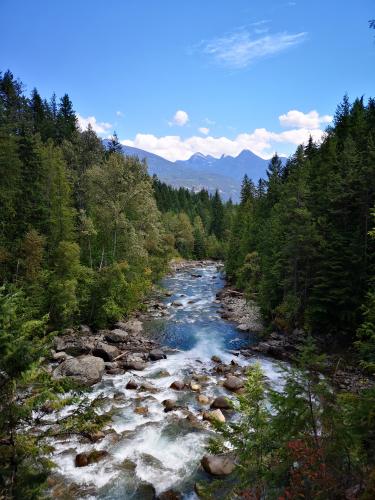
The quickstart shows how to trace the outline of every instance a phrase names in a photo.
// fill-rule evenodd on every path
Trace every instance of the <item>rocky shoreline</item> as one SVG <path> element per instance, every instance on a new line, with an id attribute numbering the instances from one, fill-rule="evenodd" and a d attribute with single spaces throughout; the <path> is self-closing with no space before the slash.
<path id="1" fill-rule="evenodd" d="M 143 321 L 153 318 L 168 316 L 168 306 L 160 300 L 163 295 L 168 297 L 173 294 L 167 290 L 156 290 L 145 300 L 146 312 L 137 312 L 130 318 L 124 321 L 119 321 L 114 324 L 112 329 L 99 330 L 94 333 L 88 325 L 82 325 L 77 329 L 66 329 L 61 336 L 56 337 L 50 355 L 50 370 L 55 378 L 69 377 L 84 386 L 91 386 L 99 382 L 105 373 L 112 375 L 120 375 L 130 370 L 140 371 L 145 369 L 148 363 L 165 358 L 170 349 L 161 346 L 147 335 L 143 328 Z M 175 260 L 170 262 L 170 274 L 186 269 L 200 267 L 213 263 L 209 261 L 197 261 Z M 171 305 L 175 307 L 182 307 L 178 301 L 174 301 Z"/>
<path id="2" fill-rule="evenodd" d="M 243 293 L 234 289 L 228 284 L 216 295 L 221 305 L 220 313 L 222 318 L 235 323 L 239 331 L 248 331 L 259 335 L 254 337 L 254 344 L 241 350 L 242 356 L 251 357 L 261 355 L 275 360 L 287 362 L 293 364 L 301 349 L 306 335 L 303 330 L 297 329 L 287 334 L 283 332 L 274 331 L 265 337 L 259 308 L 254 302 L 246 301 Z M 337 356 L 327 356 L 326 365 L 324 371 L 324 375 L 329 377 L 336 391 L 343 391 L 355 393 L 375 385 L 375 380 L 363 374 L 360 369 Z"/>

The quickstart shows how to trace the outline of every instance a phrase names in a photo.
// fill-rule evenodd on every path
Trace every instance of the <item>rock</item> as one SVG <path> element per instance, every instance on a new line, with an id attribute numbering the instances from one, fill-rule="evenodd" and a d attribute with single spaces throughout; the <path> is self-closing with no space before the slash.
<path id="1" fill-rule="evenodd" d="M 143 500 L 154 500 L 156 497 L 156 493 L 155 489 L 153 485 L 149 483 L 142 483 L 137 487 L 136 492 L 134 496 L 135 498 L 139 498 Z"/>
<path id="2" fill-rule="evenodd" d="M 119 329 L 124 331 L 128 330 L 126 328 L 126 322 L 123 321 L 119 321 L 114 324 L 115 329 Z"/>
<path id="3" fill-rule="evenodd" d="M 231 391 L 236 391 L 243 388 L 244 386 L 244 382 L 239 378 L 233 375 L 229 375 L 223 384 L 225 388 Z"/>
<path id="4" fill-rule="evenodd" d="M 54 412 L 54 409 L 51 403 L 47 402 L 43 404 L 40 409 L 41 409 L 41 411 L 47 414 L 50 414 Z"/>
<path id="5" fill-rule="evenodd" d="M 164 293 L 165 296 L 167 297 L 171 297 L 173 294 L 173 292 L 168 290 L 167 289 Z"/>
<path id="6" fill-rule="evenodd" d="M 94 347 L 94 342 L 92 338 L 88 338 L 78 337 L 75 333 L 71 336 L 57 337 L 54 342 L 55 348 L 57 352 L 63 351 L 67 354 L 73 356 L 79 356 L 85 354 L 89 354 Z"/>
<path id="7" fill-rule="evenodd" d="M 102 431 L 94 431 L 96 432 L 86 433 L 84 434 L 90 441 L 94 443 L 104 438 L 105 437 L 105 433 Z"/>
<path id="8" fill-rule="evenodd" d="M 211 358 L 212 361 L 216 363 L 222 363 L 222 361 L 220 357 L 216 355 L 213 355 Z"/>
<path id="9" fill-rule="evenodd" d="M 141 393 L 142 392 L 149 392 L 154 393 L 158 391 L 158 389 L 150 383 L 146 382 L 143 382 L 140 386 Z"/>
<path id="10" fill-rule="evenodd" d="M 92 335 L 92 331 L 90 327 L 87 325 L 82 324 L 79 328 L 81 333 L 85 335 Z"/>
<path id="11" fill-rule="evenodd" d="M 224 409 L 231 409 L 232 407 L 231 403 L 227 398 L 223 396 L 218 396 L 220 397 L 215 398 L 213 402 L 211 404 L 211 408 Z"/>
<path id="12" fill-rule="evenodd" d="M 83 467 L 88 465 L 88 455 L 85 453 L 80 453 L 76 455 L 75 460 L 75 466 L 78 467 Z"/>
<path id="13" fill-rule="evenodd" d="M 108 332 L 105 337 L 106 340 L 113 343 L 118 343 L 126 341 L 128 338 L 128 334 L 126 331 L 119 329 L 115 329 L 113 330 Z"/>
<path id="14" fill-rule="evenodd" d="M 56 379 L 67 376 L 72 378 L 82 385 L 90 386 L 100 381 L 105 371 L 105 366 L 104 362 L 101 358 L 89 355 L 87 355 L 69 359 L 63 362 L 54 370 L 53 375 Z"/>
<path id="15" fill-rule="evenodd" d="M 141 333 L 143 330 L 143 325 L 141 321 L 137 319 L 131 319 L 124 323 L 121 323 L 125 326 L 124 327 L 125 330 L 133 335 L 137 335 Z"/>
<path id="16" fill-rule="evenodd" d="M 160 378 L 169 377 L 170 375 L 170 374 L 167 370 L 161 369 L 163 370 L 158 371 L 155 375 L 154 377 L 156 378 Z"/>
<path id="17" fill-rule="evenodd" d="M 172 306 L 177 307 L 183 307 L 183 303 L 180 301 L 173 301 L 172 304 Z"/>
<path id="18" fill-rule="evenodd" d="M 225 423 L 226 420 L 224 415 L 223 414 L 220 409 L 215 409 L 217 410 L 203 412 L 203 420 L 209 421 L 211 423 L 215 423 L 213 422 L 220 423 Z"/>
<path id="19" fill-rule="evenodd" d="M 162 359 L 166 359 L 167 356 L 165 354 L 162 350 L 157 349 L 153 349 L 149 354 L 149 358 L 153 361 L 161 360 Z"/>
<path id="20" fill-rule="evenodd" d="M 223 374 L 230 372 L 232 369 L 232 367 L 224 364 L 218 364 L 215 368 L 214 370 L 218 373 L 225 373 Z"/>
<path id="21" fill-rule="evenodd" d="M 164 407 L 164 412 L 168 412 L 176 410 L 180 408 L 180 405 L 175 400 L 167 399 L 168 400 L 164 400 L 162 403 Z"/>
<path id="22" fill-rule="evenodd" d="M 104 450 L 93 450 L 93 451 L 86 453 L 87 452 L 77 454 L 76 458 L 75 459 L 75 466 L 78 467 L 83 467 L 99 461 L 108 456 L 108 452 Z"/>
<path id="23" fill-rule="evenodd" d="M 148 407 L 144 407 L 140 406 L 134 409 L 134 412 L 141 415 L 147 415 L 148 413 Z"/>
<path id="24" fill-rule="evenodd" d="M 196 398 L 199 403 L 204 405 L 209 404 L 209 398 L 206 396 L 202 394 L 197 395 L 197 398 Z"/>
<path id="25" fill-rule="evenodd" d="M 124 370 L 118 367 L 114 368 L 110 368 L 106 369 L 106 373 L 110 375 L 120 375 L 124 374 Z"/>
<path id="26" fill-rule="evenodd" d="M 126 360 L 123 364 L 123 368 L 126 370 L 130 370 L 141 371 L 145 369 L 146 365 L 146 363 L 141 361 L 131 360 Z"/>
<path id="27" fill-rule="evenodd" d="M 181 500 L 182 498 L 182 497 L 180 493 L 175 491 L 175 490 L 170 489 L 161 493 L 157 498 L 157 500 Z"/>
<path id="28" fill-rule="evenodd" d="M 125 459 L 121 464 L 121 468 L 126 470 L 129 471 L 133 472 L 135 471 L 137 466 L 136 465 L 134 462 L 129 459 Z"/>
<path id="29" fill-rule="evenodd" d="M 204 470 L 208 473 L 215 476 L 223 476 L 228 475 L 232 473 L 235 467 L 235 463 L 233 457 L 226 455 L 206 455 L 201 459 L 201 464 Z"/>
<path id="30" fill-rule="evenodd" d="M 125 389 L 132 390 L 136 390 L 138 387 L 138 385 L 136 381 L 132 379 L 130 380 L 129 380 L 125 387 L 127 388 Z"/>
<path id="31" fill-rule="evenodd" d="M 198 384 L 192 381 L 191 381 L 189 385 L 191 390 L 194 391 L 199 391 L 201 390 L 201 386 Z"/>
<path id="32" fill-rule="evenodd" d="M 243 323 L 238 325 L 237 324 L 237 329 L 240 331 L 246 332 L 249 331 L 250 328 L 248 324 Z"/>
<path id="33" fill-rule="evenodd" d="M 120 355 L 121 351 L 116 347 L 111 345 L 109 345 L 103 342 L 99 342 L 93 351 L 93 355 L 101 358 L 105 361 L 111 361 L 115 358 Z"/>
<path id="34" fill-rule="evenodd" d="M 61 362 L 72 357 L 65 352 L 63 351 L 59 351 L 61 352 L 55 352 L 52 354 L 52 358 L 54 361 Z"/>
<path id="35" fill-rule="evenodd" d="M 185 387 L 185 383 L 182 381 L 176 380 L 170 385 L 170 389 L 171 388 L 175 390 L 183 390 Z"/>

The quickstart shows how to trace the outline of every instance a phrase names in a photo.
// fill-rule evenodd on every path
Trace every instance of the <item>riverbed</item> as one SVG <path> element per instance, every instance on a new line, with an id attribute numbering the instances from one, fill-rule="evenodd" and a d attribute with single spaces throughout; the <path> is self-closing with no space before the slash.
<path id="1" fill-rule="evenodd" d="M 235 325 L 221 318 L 216 295 L 225 285 L 223 274 L 214 262 L 203 266 L 187 267 L 165 278 L 161 284 L 170 293 L 160 300 L 166 305 L 164 316 L 149 318 L 144 324 L 145 332 L 167 349 L 167 358 L 151 363 L 142 371 L 129 371 L 121 375 L 105 375 L 100 383 L 95 386 L 89 395 L 91 399 L 103 396 L 104 402 L 100 410 L 104 412 L 113 411 L 112 421 L 105 429 L 106 437 L 95 444 L 77 437 L 52 442 L 55 449 L 52 458 L 57 467 L 56 471 L 66 484 L 76 484 L 74 498 L 124 499 L 146 499 L 170 489 L 180 492 L 184 499 L 198 498 L 193 490 L 196 480 L 207 477 L 199 465 L 209 437 L 213 431 L 209 423 L 202 421 L 202 411 L 209 409 L 209 404 L 203 406 L 197 399 L 198 392 L 206 396 L 210 402 L 219 395 L 236 397 L 222 386 L 225 374 L 216 372 L 217 362 L 212 360 L 213 355 L 219 358 L 223 364 L 231 364 L 243 375 L 243 367 L 259 361 L 266 376 L 274 387 L 282 386 L 281 374 L 276 363 L 261 357 L 245 358 L 240 353 L 240 349 L 252 342 L 254 337 L 252 333 L 239 331 Z M 109 452 L 103 460 L 84 467 L 75 467 L 76 453 L 89 452 L 94 449 Z M 167 399 L 176 400 L 182 408 L 166 413 L 162 402 Z M 187 386 L 185 390 L 176 391 L 169 386 L 176 380 L 185 382 Z M 141 389 L 133 390 L 125 388 L 129 380 L 134 380 Z M 192 381 L 201 387 L 196 391 L 188 387 Z M 226 418 L 236 418 L 232 414 Z"/>

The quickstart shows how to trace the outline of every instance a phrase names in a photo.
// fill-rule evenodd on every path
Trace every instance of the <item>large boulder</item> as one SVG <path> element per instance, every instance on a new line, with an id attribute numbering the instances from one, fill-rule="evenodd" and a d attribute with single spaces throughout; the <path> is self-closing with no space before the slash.
<path id="1" fill-rule="evenodd" d="M 227 398 L 223 396 L 219 396 L 218 398 L 217 396 L 211 404 L 211 408 L 216 409 L 231 409 L 232 407 L 231 403 Z"/>
<path id="2" fill-rule="evenodd" d="M 228 475 L 232 473 L 235 467 L 235 463 L 234 458 L 228 455 L 206 455 L 201 459 L 201 464 L 204 470 L 208 473 L 215 476 L 224 476 Z"/>
<path id="3" fill-rule="evenodd" d="M 75 334 L 67 336 L 57 337 L 54 342 L 55 343 L 54 347 L 57 352 L 61 352 L 62 351 L 69 355 L 74 356 L 78 356 L 91 353 L 91 352 L 94 347 L 94 340 L 89 337 L 79 337 Z"/>
<path id="4" fill-rule="evenodd" d="M 239 378 L 233 375 L 229 375 L 223 384 L 225 388 L 231 391 L 236 391 L 244 387 L 244 381 Z"/>
<path id="5" fill-rule="evenodd" d="M 123 365 L 122 365 L 125 370 L 130 370 L 141 371 L 145 369 L 146 367 L 146 363 L 143 361 L 135 359 L 129 359 L 124 361 Z"/>
<path id="6" fill-rule="evenodd" d="M 115 329 L 113 330 L 108 332 L 105 337 L 107 341 L 114 343 L 118 343 L 125 342 L 128 338 L 128 334 L 126 331 L 119 329 Z"/>
<path id="7" fill-rule="evenodd" d="M 120 350 L 116 347 L 102 342 L 97 344 L 95 348 L 93 350 L 93 355 L 101 358 L 105 361 L 111 361 L 120 355 Z"/>
<path id="8" fill-rule="evenodd" d="M 105 371 L 105 364 L 102 358 L 89 355 L 86 355 L 75 358 L 68 359 L 60 364 L 54 371 L 53 374 L 54 378 L 70 377 L 82 385 L 91 386 L 100 381 Z"/>

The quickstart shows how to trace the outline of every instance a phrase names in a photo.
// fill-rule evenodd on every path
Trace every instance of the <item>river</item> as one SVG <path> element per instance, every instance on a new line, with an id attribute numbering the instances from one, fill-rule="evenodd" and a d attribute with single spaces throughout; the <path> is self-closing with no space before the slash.
<path id="1" fill-rule="evenodd" d="M 259 361 L 265 374 L 275 387 L 281 384 L 281 375 L 273 362 L 262 358 L 245 358 L 230 352 L 248 344 L 254 336 L 237 331 L 235 325 L 222 319 L 218 313 L 219 306 L 215 295 L 224 285 L 224 279 L 218 267 L 214 263 L 199 267 L 185 269 L 165 278 L 161 284 L 174 295 L 162 299 L 168 306 L 168 316 L 148 320 L 144 328 L 164 346 L 179 350 L 168 354 L 167 358 L 150 364 L 143 372 L 128 372 L 123 375 L 106 375 L 88 396 L 92 399 L 103 396 L 105 401 L 101 411 L 114 410 L 113 420 L 107 428 L 105 438 L 94 445 L 96 449 L 109 451 L 109 455 L 104 460 L 86 467 L 75 467 L 74 458 L 77 453 L 92 450 L 92 443 L 82 441 L 78 437 L 54 442 L 53 459 L 57 466 L 57 471 L 66 481 L 77 485 L 75 498 L 126 499 L 142 499 L 152 498 L 152 488 L 158 494 L 171 488 L 182 493 L 184 499 L 197 498 L 194 489 L 195 480 L 207 477 L 200 467 L 200 461 L 205 452 L 207 440 L 212 431 L 209 424 L 197 429 L 186 421 L 186 410 L 181 410 L 165 413 L 162 400 L 175 399 L 200 419 L 202 410 L 209 408 L 198 403 L 196 393 L 191 390 L 175 391 L 169 387 L 174 380 L 190 381 L 194 378 L 202 381 L 202 393 L 211 399 L 219 395 L 234 397 L 219 384 L 225 377 L 213 371 L 215 363 L 210 359 L 214 355 L 219 356 L 224 363 L 229 363 L 233 360 L 241 366 Z M 124 388 L 130 378 L 153 385 L 155 389 L 141 392 Z M 139 406 L 148 408 L 147 414 L 140 414 L 133 411 Z M 182 305 L 176 307 L 171 304 L 178 300 Z"/>

